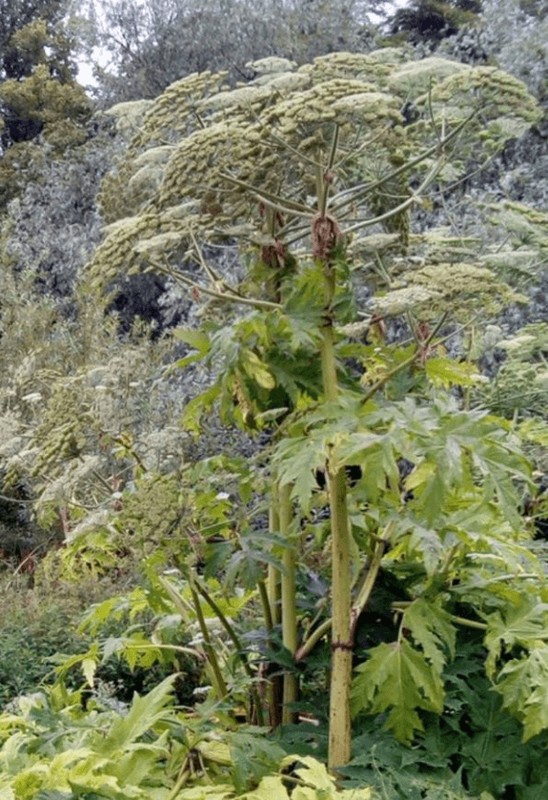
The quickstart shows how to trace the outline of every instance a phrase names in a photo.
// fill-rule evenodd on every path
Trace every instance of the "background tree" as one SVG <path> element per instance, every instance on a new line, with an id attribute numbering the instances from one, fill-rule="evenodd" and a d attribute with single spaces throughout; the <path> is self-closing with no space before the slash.
<path id="1" fill-rule="evenodd" d="M 76 65 L 73 59 L 74 43 L 64 30 L 62 23 L 66 8 L 65 3 L 43 3 L 13 4 L 3 17 L 2 40 L 2 79 L 0 83 L 0 110 L 2 155 L 0 165 L 0 201 L 3 205 L 18 192 L 28 178 L 40 171 L 40 162 L 46 157 L 45 150 L 33 147 L 39 136 L 49 149 L 49 158 L 61 155 L 66 149 L 82 143 L 87 139 L 85 124 L 91 115 L 91 103 L 84 90 L 76 81 Z"/>
<path id="2" fill-rule="evenodd" d="M 37 19 L 43 19 L 48 21 L 51 26 L 60 22 L 66 10 L 66 0 L 0 0 L 0 58 L 2 67 L 2 78 L 17 78 L 28 73 L 28 69 L 20 63 L 20 55 L 11 40 L 15 33 Z"/>
<path id="3" fill-rule="evenodd" d="M 454 34 L 463 26 L 474 22 L 481 9 L 481 0 L 452 0 L 445 2 L 438 0 L 411 0 L 393 14 L 389 19 L 388 23 L 390 31 L 393 35 L 403 34 L 408 41 L 414 45 L 423 44 L 434 46 L 443 39 Z"/>
<path id="4" fill-rule="evenodd" d="M 187 0 L 149 0 L 139 4 L 124 0 L 104 3 L 96 16 L 97 42 L 110 53 L 111 62 L 108 68 L 96 67 L 103 102 L 110 103 L 133 99 L 156 97 L 169 83 L 194 72 L 208 70 L 228 70 L 231 80 L 248 79 L 253 74 L 246 66 L 247 62 L 270 55 L 275 55 L 303 62 L 320 54 L 343 49 L 360 51 L 370 47 L 372 39 L 370 13 L 383 4 L 358 1 L 325 3 L 321 0 L 277 0 L 273 2 L 242 0 L 207 0 L 198 6 Z"/>

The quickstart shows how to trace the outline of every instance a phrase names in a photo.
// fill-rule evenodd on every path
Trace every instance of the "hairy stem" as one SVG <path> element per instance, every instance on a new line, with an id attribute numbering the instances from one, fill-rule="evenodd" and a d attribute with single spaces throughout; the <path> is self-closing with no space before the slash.
<path id="1" fill-rule="evenodd" d="M 351 601 L 350 538 L 346 492 L 346 478 L 344 469 L 332 469 L 328 458 L 326 469 L 331 519 L 332 561 L 332 618 L 330 708 L 328 765 L 332 770 L 345 765 L 350 760 L 351 740 L 350 699 L 352 652 L 350 617 Z M 329 403 L 336 402 L 339 392 L 336 362 L 332 307 L 335 294 L 335 267 L 326 262 L 324 266 L 324 284 L 325 302 L 324 323 L 322 329 L 321 354 L 322 375 L 325 401 Z"/>
<path id="2" fill-rule="evenodd" d="M 282 639 L 284 647 L 294 656 L 297 647 L 296 585 L 295 581 L 296 569 L 296 555 L 294 546 L 290 540 L 292 516 L 291 484 L 279 487 L 279 512 L 280 532 L 286 541 L 282 562 L 284 568 L 281 577 L 281 601 Z M 298 690 L 297 677 L 294 671 L 286 671 L 284 675 L 283 688 L 283 701 L 282 722 L 285 724 L 293 722 L 295 718 L 295 714 L 291 707 L 298 700 Z"/>

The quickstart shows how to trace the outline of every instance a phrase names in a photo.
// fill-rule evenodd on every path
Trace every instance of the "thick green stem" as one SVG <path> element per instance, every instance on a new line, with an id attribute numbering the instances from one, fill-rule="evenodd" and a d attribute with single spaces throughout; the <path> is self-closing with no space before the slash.
<path id="1" fill-rule="evenodd" d="M 296 579 L 296 558 L 295 549 L 291 540 L 292 505 L 291 498 L 291 484 L 279 487 L 279 514 L 280 532 L 287 542 L 283 555 L 283 572 L 281 578 L 281 593 L 282 639 L 284 647 L 294 656 L 297 648 Z M 297 703 L 298 691 L 297 677 L 294 671 L 286 671 L 284 675 L 283 688 L 283 700 L 282 723 L 290 723 L 294 721 L 296 715 L 290 705 Z"/>
<path id="2" fill-rule="evenodd" d="M 344 470 L 339 470 L 333 473 L 327 469 L 331 515 L 332 551 L 332 647 L 330 701 L 329 748 L 328 763 L 330 769 L 335 769 L 348 763 L 350 756 L 351 740 L 350 695 L 353 644 L 351 640 L 350 617 L 351 598 L 350 539 L 346 499 L 346 480 Z"/>
<path id="3" fill-rule="evenodd" d="M 352 649 L 350 617 L 351 607 L 351 584 L 350 535 L 347 507 L 345 469 L 333 469 L 328 460 L 326 472 L 327 476 L 331 521 L 332 559 L 332 641 L 328 767 L 333 770 L 349 762 L 351 749 L 350 691 L 351 685 Z M 321 359 L 325 402 L 336 402 L 338 395 L 338 384 L 334 340 L 332 306 L 335 290 L 335 268 L 326 263 L 324 271 L 325 303 L 325 314 L 322 332 Z"/>
<path id="4" fill-rule="evenodd" d="M 389 523 L 383 534 L 377 541 L 372 557 L 362 571 L 364 577 L 361 582 L 355 599 L 351 609 L 351 631 L 353 637 L 358 619 L 363 612 L 368 602 L 376 581 L 386 547 L 394 527 L 394 523 Z M 330 631 L 333 619 L 329 618 L 316 628 L 303 643 L 296 653 L 296 660 L 301 661 L 311 652 L 319 641 Z"/>
<path id="5" fill-rule="evenodd" d="M 192 773 L 189 764 L 189 758 L 186 757 L 180 770 L 176 781 L 171 791 L 168 796 L 167 800 L 175 800 L 188 781 Z"/>
<path id="6" fill-rule="evenodd" d="M 329 633 L 332 625 L 332 619 L 328 618 L 312 632 L 296 653 L 296 661 L 298 662 L 304 660 L 314 648 L 321 639 Z"/>

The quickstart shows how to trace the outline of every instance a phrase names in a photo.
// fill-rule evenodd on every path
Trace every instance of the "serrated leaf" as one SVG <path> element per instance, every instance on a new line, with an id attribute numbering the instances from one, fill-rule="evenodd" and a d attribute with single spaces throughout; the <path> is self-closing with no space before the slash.
<path id="1" fill-rule="evenodd" d="M 176 676 L 171 675 L 160 683 L 151 691 L 142 697 L 135 695 L 130 708 L 126 716 L 116 720 L 106 737 L 101 740 L 98 747 L 98 752 L 109 755 L 118 750 L 128 746 L 149 730 L 166 715 L 166 706 L 170 703 L 173 686 Z"/>
<path id="2" fill-rule="evenodd" d="M 278 776 L 267 776 L 262 779 L 257 789 L 243 796 L 241 800 L 289 800 L 289 795 L 283 784 L 282 778 Z"/>
<path id="3" fill-rule="evenodd" d="M 185 407 L 181 419 L 181 423 L 183 428 L 196 435 L 200 433 L 202 416 L 211 409 L 220 394 L 221 388 L 217 385 L 213 385 L 204 392 L 196 397 L 191 399 Z"/>
<path id="4" fill-rule="evenodd" d="M 325 467 L 326 457 L 325 444 L 320 438 L 314 439 L 310 437 L 295 437 L 281 442 L 276 449 L 273 459 L 273 463 L 280 475 L 280 481 L 281 485 L 293 484 L 292 497 L 299 501 L 304 512 L 308 510 L 312 494 L 317 488 L 315 472 Z"/>
<path id="5" fill-rule="evenodd" d="M 194 348 L 204 356 L 209 351 L 211 344 L 208 336 L 203 331 L 189 328 L 177 328 L 171 333 L 175 338 L 180 340 Z"/>
<path id="6" fill-rule="evenodd" d="M 402 626 L 409 630 L 414 642 L 421 647 L 426 657 L 440 676 L 447 660 L 447 655 L 453 658 L 455 654 L 455 647 L 456 631 L 450 620 L 450 616 L 437 605 L 420 597 L 404 610 Z"/>
<path id="7" fill-rule="evenodd" d="M 275 772 L 285 752 L 277 743 L 255 732 L 237 732 L 231 738 L 231 745 L 230 752 L 233 778 L 236 791 L 239 794 L 250 785 L 254 785 L 262 778 L 270 773 Z"/>
<path id="8" fill-rule="evenodd" d="M 176 800 L 233 800 L 234 796 L 234 790 L 233 786 L 225 784 L 216 784 L 218 785 L 195 786 L 184 789 L 177 793 Z"/>
<path id="9" fill-rule="evenodd" d="M 417 499 L 424 513 L 425 522 L 431 527 L 442 511 L 446 497 L 448 489 L 447 485 L 439 470 L 437 470 L 430 481 L 425 484 L 424 488 Z"/>
<path id="10" fill-rule="evenodd" d="M 548 796 L 548 776 L 542 783 L 538 783 L 520 788 L 520 800 L 545 800 Z"/>
<path id="11" fill-rule="evenodd" d="M 304 756 L 298 760 L 304 765 L 296 769 L 294 773 L 310 786 L 318 790 L 331 791 L 335 784 L 335 779 L 328 773 L 324 764 L 309 756 Z"/>
<path id="12" fill-rule="evenodd" d="M 519 529 L 522 524 L 521 517 L 519 513 L 520 496 L 514 482 L 516 478 L 527 483 L 530 483 L 530 466 L 521 453 L 512 451 L 507 443 L 500 443 L 491 439 L 484 443 L 478 442 L 478 447 L 473 449 L 472 455 L 475 465 L 480 469 L 484 476 L 484 486 L 486 497 L 495 495 L 507 519 L 514 529 Z"/>
<path id="13" fill-rule="evenodd" d="M 94 677 L 96 672 L 97 666 L 97 662 L 95 658 L 87 657 L 89 658 L 84 658 L 81 664 L 82 671 L 87 682 L 90 687 L 94 687 Z"/>
<path id="14" fill-rule="evenodd" d="M 180 328 L 173 331 L 173 336 L 194 348 L 194 352 L 190 353 L 181 359 L 177 360 L 173 366 L 181 369 L 190 364 L 204 359 L 210 351 L 211 347 L 211 343 L 208 337 L 203 331 L 186 328 Z"/>
<path id="15" fill-rule="evenodd" d="M 241 364 L 243 369 L 249 377 L 257 383 L 261 388 L 268 389 L 274 389 L 276 385 L 276 380 L 264 362 L 262 362 L 255 352 L 249 350 L 243 355 Z"/>
<path id="16" fill-rule="evenodd" d="M 449 388 L 453 386 L 460 386 L 464 387 L 473 386 L 486 381 L 487 379 L 479 373 L 475 364 L 464 362 L 459 362 L 453 359 L 445 358 L 430 358 L 426 360 L 425 369 L 427 375 L 434 385 Z"/>
<path id="17" fill-rule="evenodd" d="M 523 722 L 524 728 L 523 742 L 526 742 L 535 735 L 548 728 L 548 646 L 544 644 L 531 650 L 527 657 L 512 660 L 504 666 L 499 675 L 495 688 L 503 697 L 503 706 L 514 714 Z"/>
<path id="18" fill-rule="evenodd" d="M 509 651 L 515 646 L 528 648 L 535 641 L 548 639 L 548 603 L 538 603 L 531 599 L 523 598 L 518 605 L 508 607 L 505 613 L 496 613 L 489 616 L 487 620 L 487 632 L 485 638 L 485 643 L 489 651 L 489 655 L 486 664 L 488 675 L 493 676 L 497 661 L 503 652 L 503 648 Z"/>
<path id="19" fill-rule="evenodd" d="M 196 745 L 196 748 L 206 760 L 223 766 L 230 766 L 232 763 L 231 749 L 226 743 L 215 740 L 205 740 Z"/>
<path id="20" fill-rule="evenodd" d="M 372 790 L 368 787 L 360 787 L 362 788 L 347 789 L 340 791 L 337 796 L 337 800 L 359 800 L 372 800 Z"/>
<path id="21" fill-rule="evenodd" d="M 411 742 L 415 731 L 424 729 L 417 713 L 418 708 L 440 714 L 443 709 L 443 685 L 442 680 L 422 653 L 412 647 L 407 640 L 388 644 L 384 643 L 372 649 L 368 660 L 358 667 L 352 690 L 352 708 L 354 715 L 363 709 L 372 715 L 389 711 L 385 726 L 394 732 L 397 739 L 407 743 Z"/>
<path id="22" fill-rule="evenodd" d="M 445 557 L 446 551 L 437 531 L 414 524 L 409 539 L 409 548 L 410 554 L 419 557 L 427 575 L 431 577 L 437 572 L 442 562 Z"/>
<path id="23" fill-rule="evenodd" d="M 405 487 L 407 491 L 411 491 L 419 487 L 428 482 L 437 471 L 437 467 L 434 463 L 427 461 L 422 461 L 419 465 L 415 467 L 405 480 Z"/>
<path id="24" fill-rule="evenodd" d="M 382 441 L 383 437 L 375 433 L 364 431 L 359 431 L 339 438 L 334 445 L 331 456 L 332 465 L 335 469 L 339 469 L 343 466 L 349 464 L 367 462 L 369 452 L 378 445 Z"/>

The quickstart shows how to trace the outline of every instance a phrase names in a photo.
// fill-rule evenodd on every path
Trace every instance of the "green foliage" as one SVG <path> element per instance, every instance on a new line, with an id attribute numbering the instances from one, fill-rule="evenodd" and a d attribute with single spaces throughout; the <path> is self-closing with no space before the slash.
<path id="1" fill-rule="evenodd" d="M 293 770 L 297 784 L 290 795 L 287 790 L 284 777 L 267 777 L 263 779 L 256 790 L 243 796 L 249 800 L 287 800 L 291 797 L 298 800 L 339 800 L 373 800 L 374 796 L 369 788 L 351 789 L 337 789 L 335 779 L 329 774 L 324 766 L 311 757 L 304 756 L 298 759 L 300 766 Z M 283 761 L 281 766 L 292 764 L 294 758 L 290 756 Z"/>
<path id="2" fill-rule="evenodd" d="M 128 797 L 165 799 L 213 797 L 233 799 L 238 796 L 262 798 L 267 789 L 287 798 L 285 771 L 293 767 L 292 781 L 303 799 L 332 798 L 372 798 L 369 790 L 338 791 L 323 765 L 309 757 L 284 757 L 284 751 L 274 743 L 256 736 L 264 731 L 226 731 L 224 743 L 211 729 L 207 712 L 198 719 L 178 713 L 170 703 L 174 680 L 171 676 L 144 696 L 135 695 L 128 709 L 110 709 L 99 698 L 87 701 L 86 709 L 81 708 L 81 695 L 58 688 L 20 700 L 18 710 L 0 718 L 1 763 L 0 786 L 6 797 L 30 800 L 46 797 L 86 797 L 91 793 L 117 800 Z M 50 746 L 40 749 L 39 742 L 50 739 Z M 185 788 L 192 776 L 194 786 Z"/>
<path id="3" fill-rule="evenodd" d="M 47 676 L 51 679 L 53 667 L 50 658 L 56 652 L 78 652 L 82 647 L 82 639 L 77 633 L 79 605 L 69 598 L 54 601 L 43 597 L 35 597 L 30 590 L 17 590 L 17 584 L 2 590 L 1 604 L 2 608 L 0 628 L 0 705 L 4 707 L 17 696 L 34 691 Z"/>
<path id="4" fill-rule="evenodd" d="M 446 3 L 439 0 L 411 0 L 413 1 L 395 12 L 390 21 L 390 30 L 393 35 L 404 34 L 408 40 L 415 44 L 422 42 L 438 42 L 445 37 L 456 33 L 461 26 L 472 24 L 477 21 L 477 15 L 481 8 L 481 2 L 477 0 L 450 0 Z"/>
<path id="5" fill-rule="evenodd" d="M 389 800 L 405 797 L 414 800 L 421 798 L 515 797 L 521 800 L 538 797 L 546 790 L 543 762 L 545 757 L 546 733 L 524 744 L 522 725 L 503 711 L 501 700 L 492 690 L 484 672 L 480 650 L 470 637 L 459 638 L 457 659 L 444 670 L 447 690 L 443 715 L 436 717 L 428 716 L 425 734 L 420 735 L 410 750 L 397 745 L 392 738 L 381 732 L 378 720 L 366 722 L 364 734 L 356 737 L 354 744 L 354 758 L 345 772 L 349 784 L 358 786 L 368 783 Z"/>
<path id="6" fill-rule="evenodd" d="M 441 713 L 443 706 L 443 685 L 440 677 L 425 658 L 405 641 L 392 644 L 382 644 L 372 650 L 367 662 L 359 668 L 359 677 L 354 684 L 355 695 L 361 704 L 366 705 L 370 713 L 380 713 L 390 708 L 386 723 L 400 741 L 410 743 L 416 730 L 422 730 L 422 723 L 416 711 L 419 709 Z"/>
<path id="7" fill-rule="evenodd" d="M 30 3 L 25 0 L 3 0 L 0 4 L 0 49 L 2 53 L 2 78 L 16 78 L 28 73 L 32 65 L 36 63 L 34 59 L 29 63 L 22 59 L 18 47 L 18 40 L 29 38 L 27 34 L 20 31 L 38 29 L 46 22 L 53 26 L 59 23 L 66 11 L 66 3 L 61 0 L 36 0 Z M 40 52 L 43 45 L 42 38 L 40 35 L 34 47 Z"/>
<path id="8" fill-rule="evenodd" d="M 43 793 L 55 791 L 62 796 L 83 796 L 93 792 L 110 798 L 137 797 L 150 797 L 150 792 L 158 791 L 157 797 L 169 797 L 166 785 L 165 761 L 169 754 L 166 745 L 166 737 L 157 731 L 173 717 L 173 711 L 167 707 L 174 679 L 168 678 L 143 698 L 136 696 L 127 714 L 123 715 L 97 707 L 91 711 L 88 720 L 94 719 L 94 724 L 82 724 L 84 718 L 78 695 L 43 694 L 21 701 L 21 715 L 5 716 L 2 720 L 2 767 L 0 785 L 8 797 L 19 797 L 25 800 L 39 797 Z M 52 747 L 49 752 L 32 754 L 41 737 L 52 738 Z"/>
<path id="9" fill-rule="evenodd" d="M 72 320 L 65 318 L 50 297 L 32 304 L 24 279 L 13 276 L 5 282 L 16 308 L 22 309 L 16 325 L 5 324 L 3 363 L 19 363 L 16 370 L 5 369 L 2 415 L 6 431 L 1 457 L 4 485 L 7 490 L 23 481 L 42 528 L 58 534 L 67 540 L 85 530 L 97 530 L 108 523 L 108 509 L 114 510 L 120 506 L 120 490 L 134 479 L 143 477 L 147 473 L 160 474 L 181 464 L 180 434 L 174 430 L 181 402 L 174 398 L 162 407 L 154 403 L 154 387 L 163 368 L 162 346 L 155 347 L 136 330 L 133 346 L 116 339 L 116 320 L 105 321 L 103 303 L 91 304 L 89 295 L 82 301 L 80 317 Z M 166 426 L 162 433 L 149 415 L 155 408 Z M 94 500 L 88 505 L 90 491 Z M 149 488 L 143 487 L 143 498 Z"/>
<path id="10" fill-rule="evenodd" d="M 260 82 L 214 95 L 209 83 L 202 85 L 203 100 L 196 100 L 197 78 L 180 81 L 173 90 L 180 102 L 199 105 L 200 126 L 183 130 L 175 117 L 169 129 L 174 149 L 156 160 L 147 203 L 140 193 L 133 201 L 133 217 L 115 222 L 89 268 L 96 283 L 109 285 L 121 265 L 135 270 L 142 260 L 201 295 L 253 307 L 253 311 L 198 335 L 180 334 L 196 351 L 181 360 L 181 366 L 201 360 L 221 369 L 208 389 L 188 406 L 185 422 L 197 433 L 201 417 L 218 404 L 223 421 L 253 431 L 275 418 L 285 433 L 273 450 L 271 465 L 279 488 L 287 487 L 304 514 L 310 513 L 316 500 L 315 474 L 328 464 L 332 476 L 350 465 L 360 465 L 363 478 L 344 500 L 352 527 L 351 558 L 354 577 L 361 575 L 363 555 L 373 558 L 375 537 L 385 536 L 391 548 L 383 563 L 401 582 L 411 606 L 403 610 L 397 642 L 372 648 L 355 683 L 355 711 L 388 712 L 387 723 L 401 740 L 410 742 L 422 725 L 420 713 L 443 710 L 443 670 L 455 647 L 453 617 L 459 604 L 466 603 L 474 623 L 515 600 L 492 587 L 505 572 L 531 577 L 531 595 L 538 591 L 539 567 L 527 549 L 518 508 L 530 480 L 530 469 L 509 429 L 484 414 L 459 409 L 431 385 L 473 386 L 474 366 L 454 367 L 434 339 L 447 314 L 466 323 L 481 310 L 491 315 L 516 296 L 487 269 L 464 259 L 462 246 L 434 232 L 414 240 L 397 216 L 413 203 L 408 181 L 422 182 L 417 198 L 435 177 L 438 181 L 459 176 L 464 160 L 483 143 L 489 155 L 512 133 L 539 116 L 517 81 L 493 68 L 472 68 L 435 58 L 402 65 L 398 58 L 378 52 L 367 55 L 335 54 L 295 71 L 277 63 L 266 66 Z M 370 305 L 371 320 L 408 313 L 414 342 L 408 350 L 374 348 L 344 340 L 345 325 L 357 323 L 352 276 L 345 258 L 347 242 L 356 254 L 367 250 L 357 231 L 385 220 L 396 220 L 404 257 L 376 253 L 386 293 L 377 292 Z M 231 286 L 207 261 L 203 249 L 210 241 L 230 235 L 240 238 L 252 257 L 248 279 Z M 145 114 L 144 131 L 133 138 L 118 173 L 130 182 L 139 175 L 145 152 L 153 154 L 156 106 L 165 132 L 165 97 L 160 97 Z M 334 350 L 341 384 L 326 404 L 325 319 L 339 327 Z M 360 170 L 372 170 L 364 149 L 356 145 L 365 130 L 373 142 L 371 153 L 384 165 L 375 177 L 359 182 Z M 403 127 L 399 107 L 410 96 L 418 109 L 417 120 Z M 407 379 L 418 400 L 396 401 L 391 395 Z M 394 191 L 393 180 L 405 176 L 393 201 L 380 204 L 378 191 Z M 183 255 L 194 259 L 204 280 L 178 266 Z M 309 367 L 321 350 L 323 385 Z M 360 363 L 361 380 L 345 368 L 348 356 Z M 398 464 L 404 459 L 412 466 L 403 488 Z M 109 206 L 114 179 L 106 183 L 102 201 Z M 430 625 L 421 624 L 421 602 L 428 611 Z M 418 245 L 419 258 L 406 255 L 411 245 Z M 446 178 L 442 170 L 450 160 L 452 169 Z M 442 589 L 441 606 L 431 604 Z M 214 673 L 219 664 L 206 653 Z M 353 264 L 355 273 L 368 263 Z"/>
<path id="11" fill-rule="evenodd" d="M 0 99 L 14 117 L 21 121 L 28 121 L 31 130 L 35 127 L 32 123 L 36 123 L 47 141 L 54 143 L 57 148 L 62 150 L 68 144 L 74 144 L 83 141 L 85 136 L 83 132 L 78 130 L 78 123 L 84 122 L 90 115 L 90 104 L 82 88 L 76 84 L 64 84 L 52 77 L 50 67 L 45 64 L 39 64 L 31 75 L 23 81 L 9 80 L 0 84 Z M 68 138 L 64 143 L 54 125 L 62 120 L 73 121 L 73 139 Z M 19 141 L 31 138 L 30 136 L 20 136 Z"/>

